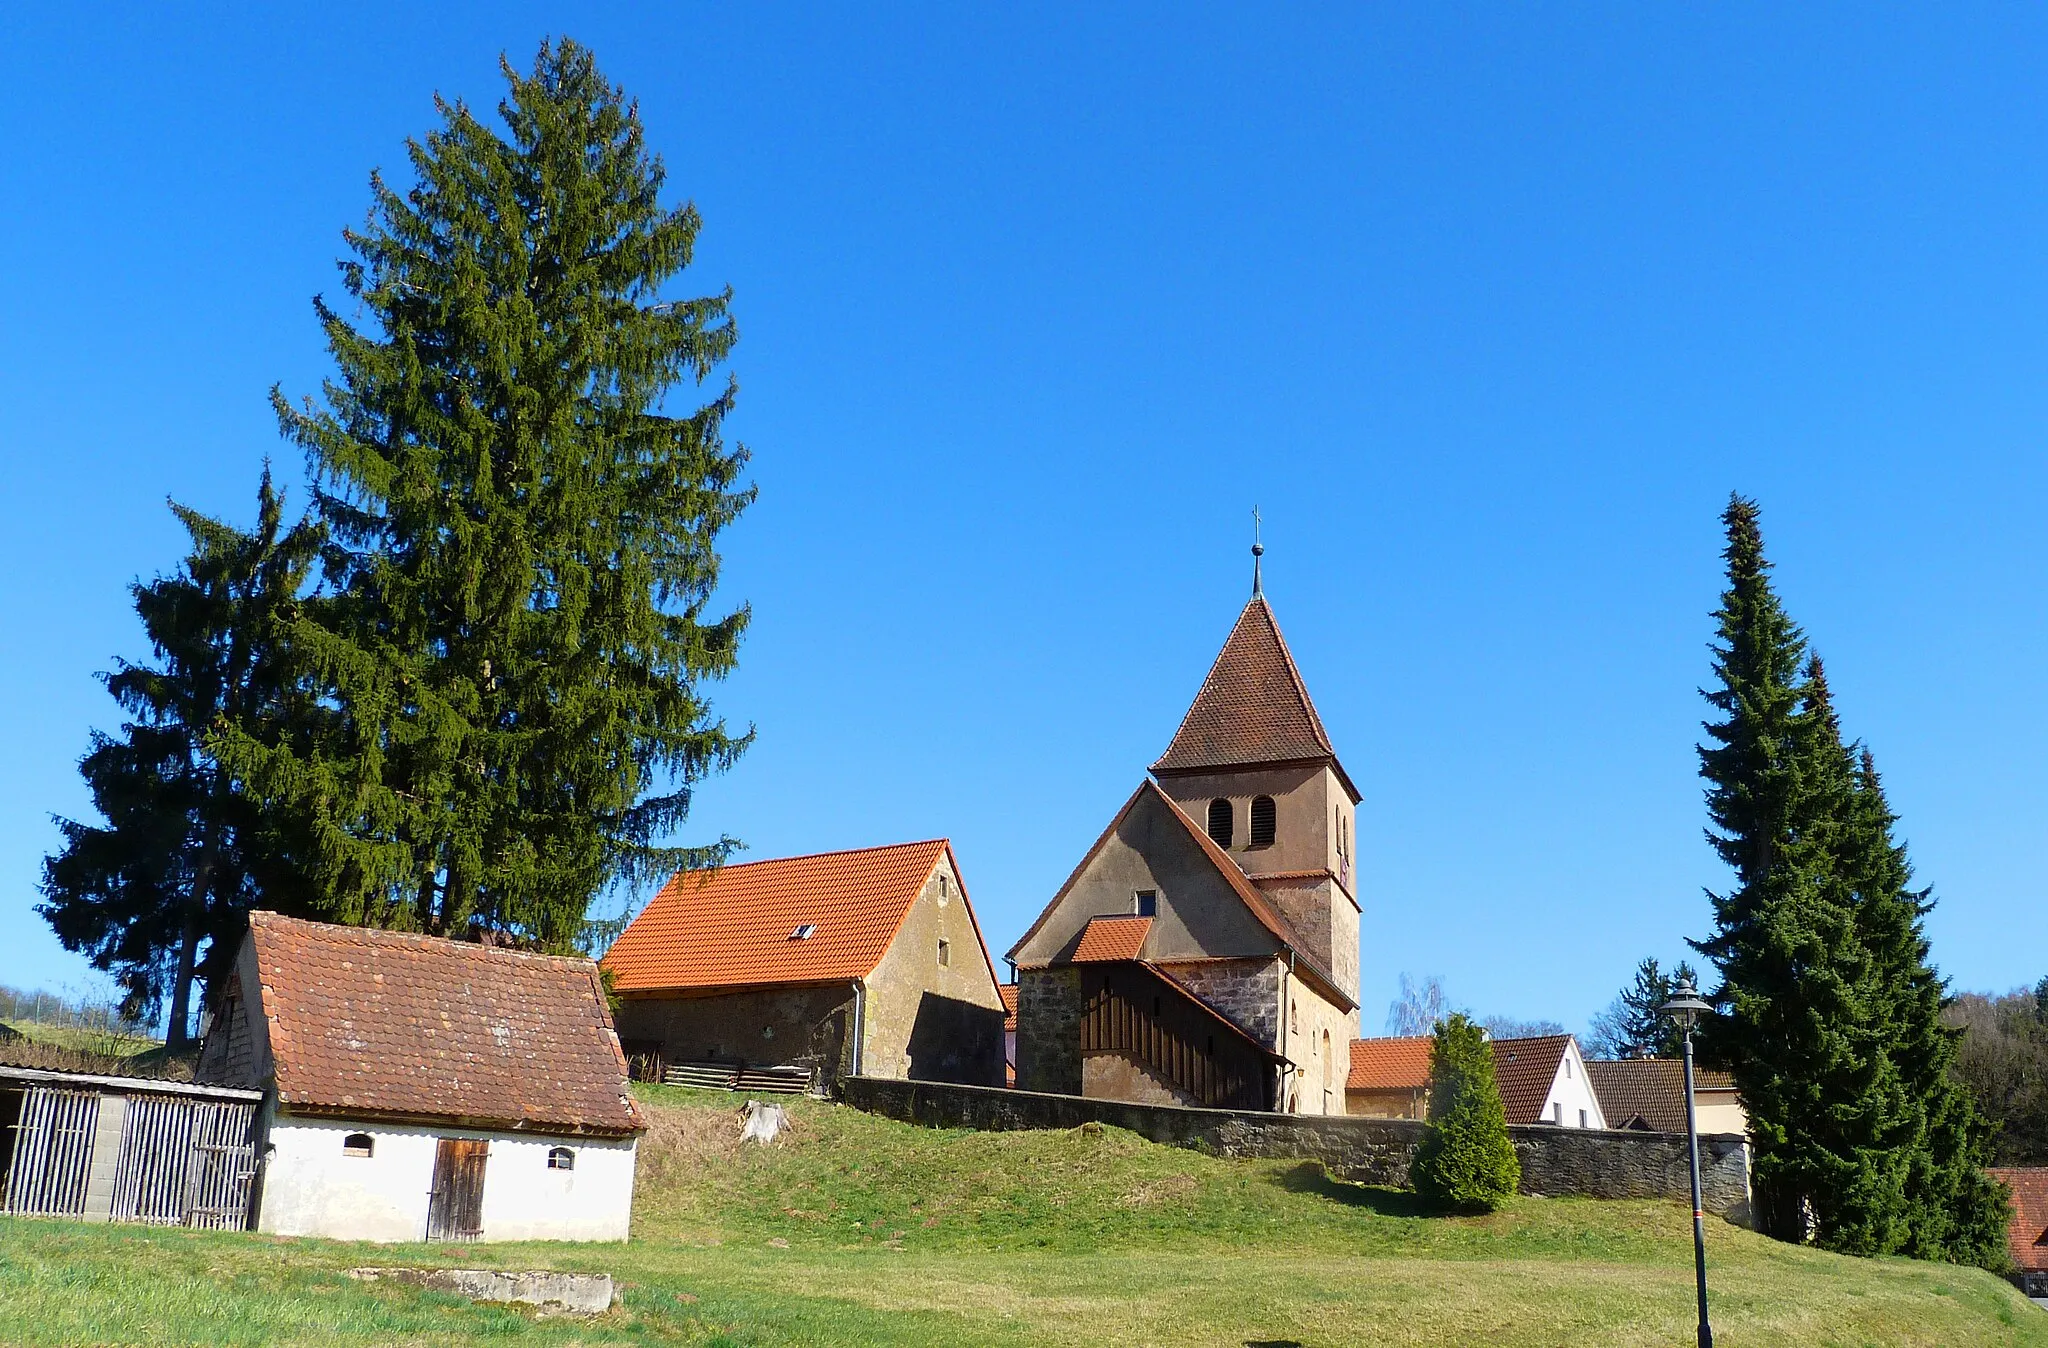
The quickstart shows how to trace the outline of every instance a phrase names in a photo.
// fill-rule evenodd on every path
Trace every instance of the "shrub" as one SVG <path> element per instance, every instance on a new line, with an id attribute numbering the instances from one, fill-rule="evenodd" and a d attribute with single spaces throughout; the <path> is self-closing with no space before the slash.
<path id="1" fill-rule="evenodd" d="M 1479 1026 L 1461 1013 L 1439 1022 L 1434 1033 L 1428 1125 L 1411 1165 L 1411 1185 L 1420 1198 L 1445 1209 L 1490 1212 L 1516 1192 L 1520 1178 L 1519 1164 L 1507 1131 L 1505 1112 L 1496 1081 L 1492 1052 Z"/>

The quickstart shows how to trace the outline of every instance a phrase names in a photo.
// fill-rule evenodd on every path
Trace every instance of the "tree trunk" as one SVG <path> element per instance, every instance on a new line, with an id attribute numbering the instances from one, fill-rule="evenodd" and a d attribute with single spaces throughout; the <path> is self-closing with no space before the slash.
<path id="1" fill-rule="evenodd" d="M 171 1004 L 166 1035 L 166 1048 L 175 1051 L 184 1047 L 191 1041 L 188 1029 L 190 1006 L 190 994 L 196 959 L 196 949 L 199 937 L 198 924 L 192 905 L 188 903 L 185 910 L 185 918 L 171 991 Z"/>

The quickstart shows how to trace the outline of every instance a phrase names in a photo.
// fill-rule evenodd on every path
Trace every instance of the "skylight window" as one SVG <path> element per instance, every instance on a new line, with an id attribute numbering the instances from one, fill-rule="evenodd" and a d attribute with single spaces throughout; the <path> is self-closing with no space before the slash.
<path id="1" fill-rule="evenodd" d="M 815 935 L 817 928 L 815 924 L 807 923 L 798 926 L 793 930 L 788 939 L 793 940 L 807 940 Z"/>

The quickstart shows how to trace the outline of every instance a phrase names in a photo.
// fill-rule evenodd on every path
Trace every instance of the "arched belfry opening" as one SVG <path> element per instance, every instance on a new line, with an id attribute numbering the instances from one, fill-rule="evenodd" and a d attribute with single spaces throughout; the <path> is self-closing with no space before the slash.
<path id="1" fill-rule="evenodd" d="M 1220 846 L 1227 849 L 1232 846 L 1234 839 L 1234 808 L 1227 798 L 1216 798 L 1209 803 L 1207 814 L 1207 830 L 1209 837 Z"/>

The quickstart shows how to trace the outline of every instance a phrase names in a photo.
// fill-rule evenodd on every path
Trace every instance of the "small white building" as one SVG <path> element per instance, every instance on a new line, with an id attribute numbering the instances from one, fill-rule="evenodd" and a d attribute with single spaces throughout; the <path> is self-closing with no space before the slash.
<path id="1" fill-rule="evenodd" d="M 1570 1128 L 1605 1129 L 1608 1125 L 1599 1100 L 1587 1073 L 1585 1061 L 1573 1035 L 1563 1035 L 1491 1040 L 1498 1084 L 1509 1124 L 1547 1124 Z"/>
<path id="2" fill-rule="evenodd" d="M 314 923 L 256 912 L 200 1057 L 199 1079 L 264 1092 L 257 1127 L 259 1173 L 254 1227 L 263 1232 L 364 1240 L 624 1240 L 628 1234 L 638 1136 L 644 1129 L 596 965 L 590 960 L 530 954 L 408 934 Z"/>

